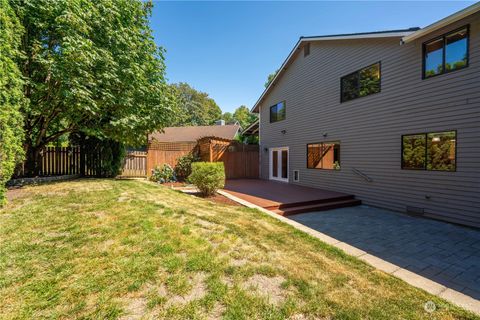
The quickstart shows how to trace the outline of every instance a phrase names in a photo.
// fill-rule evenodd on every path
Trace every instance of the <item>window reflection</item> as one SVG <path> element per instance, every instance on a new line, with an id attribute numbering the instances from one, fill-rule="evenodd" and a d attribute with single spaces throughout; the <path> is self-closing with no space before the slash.
<path id="1" fill-rule="evenodd" d="M 430 170 L 451 171 L 455 171 L 455 166 L 456 152 L 455 148 L 456 142 L 456 134 L 455 130 L 450 132 L 429 133 L 427 139 L 428 146 L 427 159 L 427 169 Z"/>
<path id="2" fill-rule="evenodd" d="M 380 63 L 377 63 L 357 71 L 341 78 L 341 101 L 343 102 L 351 100 L 356 98 L 361 97 L 380 92 Z"/>
<path id="3" fill-rule="evenodd" d="M 310 144 L 307 145 L 307 168 L 314 169 L 340 170 L 340 142 L 326 142 L 324 143 Z"/>
<path id="4" fill-rule="evenodd" d="M 426 138 L 424 133 L 419 135 L 409 135 L 403 136 L 402 141 L 403 146 L 402 147 L 403 152 L 402 159 L 402 168 L 407 169 L 425 169 L 425 158 Z"/>
<path id="5" fill-rule="evenodd" d="M 440 39 L 425 45 L 425 76 L 429 77 L 443 72 L 443 39 Z"/>
<path id="6" fill-rule="evenodd" d="M 461 29 L 444 35 L 437 39 L 428 42 L 424 44 L 424 66 L 423 73 L 425 78 L 466 67 L 468 64 L 468 26 Z"/>
<path id="7" fill-rule="evenodd" d="M 456 131 L 448 131 L 446 132 L 442 132 L 408 135 L 404 135 L 402 138 L 402 169 L 414 169 L 440 171 L 456 171 Z"/>
<path id="8" fill-rule="evenodd" d="M 275 105 L 270 107 L 270 122 L 275 122 L 283 120 L 286 118 L 286 113 L 285 102 L 280 102 Z"/>
<path id="9" fill-rule="evenodd" d="M 467 51 L 468 53 L 467 44 L 468 46 L 467 37 L 467 29 L 464 29 L 450 35 L 446 36 L 446 57 L 445 66 L 447 71 L 458 69 L 467 66 Z"/>

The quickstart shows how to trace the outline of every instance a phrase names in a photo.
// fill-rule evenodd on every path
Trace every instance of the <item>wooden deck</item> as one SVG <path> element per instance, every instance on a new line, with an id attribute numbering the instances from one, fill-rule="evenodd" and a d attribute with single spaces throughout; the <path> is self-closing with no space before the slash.
<path id="1" fill-rule="evenodd" d="M 361 201 L 356 199 L 353 195 L 332 191 L 306 187 L 285 183 L 267 180 L 251 179 L 239 179 L 235 180 L 227 180 L 225 186 L 224 190 L 229 193 L 237 197 L 269 210 L 271 210 L 281 215 L 288 215 L 306 212 L 327 210 L 336 208 L 359 205 Z"/>

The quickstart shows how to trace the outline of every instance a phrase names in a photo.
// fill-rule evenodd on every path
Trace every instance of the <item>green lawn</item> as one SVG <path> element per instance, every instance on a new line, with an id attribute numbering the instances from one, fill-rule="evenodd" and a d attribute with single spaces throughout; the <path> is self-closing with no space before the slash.
<path id="1" fill-rule="evenodd" d="M 240 319 L 474 319 L 474 315 L 379 271 L 256 210 L 216 204 L 149 183 L 140 181 L 95 180 L 91 179 L 22 188 L 0 213 L 0 318 L 127 319 L 214 319 L 219 318 Z M 422 307 L 429 299 L 437 305 L 437 310 L 430 315 Z"/>

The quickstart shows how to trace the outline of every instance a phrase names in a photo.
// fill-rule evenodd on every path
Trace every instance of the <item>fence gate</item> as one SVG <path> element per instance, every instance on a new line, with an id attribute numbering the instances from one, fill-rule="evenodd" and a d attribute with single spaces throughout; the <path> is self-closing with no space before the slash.
<path id="1" fill-rule="evenodd" d="M 121 176 L 126 177 L 145 177 L 147 173 L 146 166 L 147 168 L 147 152 L 139 151 L 130 151 L 126 155 L 123 166 Z"/>

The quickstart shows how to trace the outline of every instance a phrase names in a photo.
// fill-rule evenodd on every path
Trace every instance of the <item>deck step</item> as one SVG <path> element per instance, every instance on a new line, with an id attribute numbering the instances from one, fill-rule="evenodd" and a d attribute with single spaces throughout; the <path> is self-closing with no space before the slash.
<path id="1" fill-rule="evenodd" d="M 285 216 L 296 214 L 309 212 L 316 211 L 322 211 L 346 207 L 356 206 L 361 204 L 361 200 L 355 199 L 346 199 L 348 200 L 333 201 L 307 205 L 298 206 L 272 210 L 274 212 L 280 215 Z"/>
<path id="2" fill-rule="evenodd" d="M 319 199 L 297 202 L 285 203 L 282 203 L 277 205 L 265 206 L 264 208 L 268 210 L 274 211 L 280 209 L 278 210 L 283 210 L 288 208 L 308 206 L 322 204 L 347 200 L 351 200 L 355 199 L 355 195 L 345 195 L 341 196 L 327 198 Z"/>

